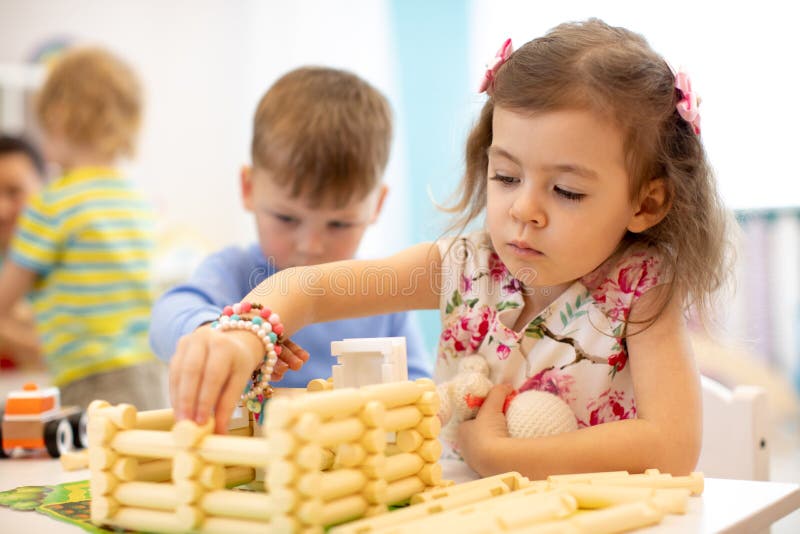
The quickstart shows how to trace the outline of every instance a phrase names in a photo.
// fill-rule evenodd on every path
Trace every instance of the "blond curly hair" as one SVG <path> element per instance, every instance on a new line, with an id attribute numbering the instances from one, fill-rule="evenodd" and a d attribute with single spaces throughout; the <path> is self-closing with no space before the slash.
<path id="1" fill-rule="evenodd" d="M 103 157 L 112 158 L 134 155 L 137 135 L 141 124 L 143 101 L 142 91 L 137 75 L 123 60 L 103 48 L 79 48 L 66 52 L 56 61 L 36 99 L 36 111 L 40 124 L 46 132 L 60 134 L 71 145 L 92 151 Z"/>

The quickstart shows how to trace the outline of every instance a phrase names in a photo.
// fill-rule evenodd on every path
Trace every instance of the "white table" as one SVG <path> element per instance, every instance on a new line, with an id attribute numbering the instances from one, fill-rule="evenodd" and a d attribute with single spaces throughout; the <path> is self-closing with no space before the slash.
<path id="1" fill-rule="evenodd" d="M 638 532 L 652 534 L 679 534 L 729 532 L 734 533 L 753 533 L 766 529 L 774 522 L 800 507 L 800 488 L 797 484 L 716 479 L 706 479 L 703 496 L 690 499 L 688 512 L 685 516 L 669 515 L 658 525 Z M 24 485 L 49 485 L 86 479 L 90 476 L 87 470 L 64 472 L 58 461 L 47 458 L 25 458 L 0 461 L 0 491 Z M 7 534 L 40 532 L 55 533 L 74 533 L 83 532 L 78 527 L 63 523 L 36 512 L 22 512 L 0 507 L 0 531 Z"/>

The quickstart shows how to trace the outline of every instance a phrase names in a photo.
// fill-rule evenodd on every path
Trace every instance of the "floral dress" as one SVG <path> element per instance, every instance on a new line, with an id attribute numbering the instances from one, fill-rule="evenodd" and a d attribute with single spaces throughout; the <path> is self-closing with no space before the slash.
<path id="1" fill-rule="evenodd" d="M 521 284 L 510 273 L 494 250 L 486 232 L 478 232 L 453 239 L 441 240 L 438 244 L 442 259 L 443 284 L 440 305 L 443 328 L 439 341 L 435 377 L 437 382 L 449 381 L 457 374 L 459 358 L 476 353 L 485 357 L 489 364 L 491 382 L 509 383 L 520 392 L 531 389 L 549 392 L 560 397 L 573 410 L 579 428 L 636 417 L 636 407 L 624 339 L 626 319 L 634 302 L 646 291 L 662 282 L 661 263 L 658 256 L 650 249 L 635 244 L 615 259 L 610 259 L 594 271 L 576 281 L 519 332 L 512 329 L 524 306 Z M 454 428 L 444 433 L 445 441 L 452 441 Z"/>

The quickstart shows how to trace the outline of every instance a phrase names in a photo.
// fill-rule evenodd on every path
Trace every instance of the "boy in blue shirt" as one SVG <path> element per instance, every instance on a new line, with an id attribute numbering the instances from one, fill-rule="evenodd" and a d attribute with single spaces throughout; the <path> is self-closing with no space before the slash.
<path id="1" fill-rule="evenodd" d="M 229 247 L 208 257 L 186 283 L 169 290 L 157 302 L 153 310 L 150 334 L 152 349 L 164 360 L 170 362 L 180 338 L 218 318 L 224 306 L 238 302 L 262 281 L 281 269 L 353 258 L 367 227 L 377 219 L 388 190 L 381 180 L 389 155 L 392 126 L 390 105 L 382 94 L 359 77 L 336 69 L 314 67 L 297 69 L 283 76 L 265 93 L 255 113 L 252 146 L 252 166 L 241 169 L 241 188 L 244 208 L 254 214 L 259 242 L 246 248 Z M 278 387 L 304 387 L 312 379 L 329 377 L 335 360 L 330 356 L 330 342 L 347 338 L 405 336 L 410 379 L 429 376 L 431 365 L 411 315 L 399 313 L 311 325 L 297 333 L 286 346 L 296 357 L 284 355 L 276 366 L 274 376 L 285 373 L 288 359 L 294 372 L 287 374 Z M 347 280 L 343 275 L 342 290 L 346 290 Z M 180 362 L 171 361 L 173 368 L 180 367 Z M 171 390 L 174 405 L 176 392 Z"/>

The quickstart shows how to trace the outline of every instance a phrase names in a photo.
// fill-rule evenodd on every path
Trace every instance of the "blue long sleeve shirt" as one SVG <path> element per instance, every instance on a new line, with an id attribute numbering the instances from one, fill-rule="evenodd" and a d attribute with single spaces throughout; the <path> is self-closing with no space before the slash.
<path id="1" fill-rule="evenodd" d="M 203 324 L 217 318 L 225 305 L 241 301 L 259 283 L 276 272 L 274 266 L 267 262 L 257 243 L 247 247 L 228 247 L 206 258 L 186 283 L 173 288 L 158 299 L 153 308 L 150 330 L 150 343 L 154 352 L 167 363 L 174 353 L 179 339 Z M 382 315 L 314 324 L 301 329 L 292 336 L 292 340 L 310 353 L 309 361 L 298 371 L 288 371 L 276 387 L 304 387 L 312 379 L 329 377 L 336 359 L 330 355 L 330 342 L 350 338 L 379 337 L 406 337 L 409 379 L 431 376 L 431 362 L 425 351 L 421 335 L 412 315 L 406 312 Z"/>

